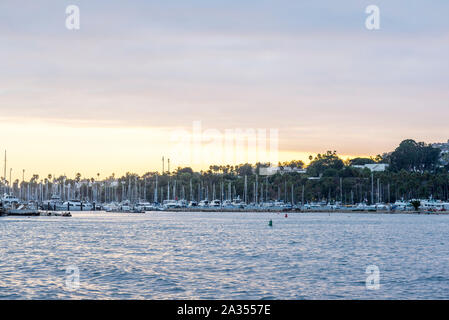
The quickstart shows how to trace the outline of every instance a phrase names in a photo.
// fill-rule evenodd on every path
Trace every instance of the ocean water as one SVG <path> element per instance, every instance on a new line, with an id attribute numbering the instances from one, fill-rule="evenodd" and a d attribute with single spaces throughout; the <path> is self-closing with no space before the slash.
<path id="1" fill-rule="evenodd" d="M 158 213 L 135 214 L 84 212 L 73 213 L 73 217 L 0 217 L 0 299 L 449 299 L 449 215 L 366 214 L 343 213 L 289 213 L 287 218 L 277 213 Z M 379 289 L 367 289 L 367 268 L 370 264 L 379 268 Z M 272 218 L 273 228 L 267 225 Z"/>

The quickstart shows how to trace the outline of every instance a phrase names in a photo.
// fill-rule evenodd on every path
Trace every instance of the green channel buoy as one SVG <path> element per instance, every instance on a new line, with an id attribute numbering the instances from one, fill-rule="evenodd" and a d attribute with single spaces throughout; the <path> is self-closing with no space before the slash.
<path id="1" fill-rule="evenodd" d="M 272 227 L 273 226 L 272 221 L 271 219 L 268 224 L 268 226 Z"/>

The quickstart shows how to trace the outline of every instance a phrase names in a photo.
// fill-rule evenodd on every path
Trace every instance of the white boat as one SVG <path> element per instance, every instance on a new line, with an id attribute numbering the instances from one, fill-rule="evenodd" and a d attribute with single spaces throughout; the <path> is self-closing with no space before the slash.
<path id="1" fill-rule="evenodd" d="M 222 207 L 223 207 L 227 208 L 232 207 L 232 202 L 229 200 L 224 200 L 222 203 Z"/>
<path id="2" fill-rule="evenodd" d="M 131 201 L 125 200 L 120 203 L 116 203 L 112 202 L 113 203 L 105 204 L 103 207 L 106 212 L 121 213 L 132 213 L 130 212 L 137 213 L 144 213 L 145 211 L 141 208 L 137 207 L 133 207 L 130 202 Z"/>
<path id="3" fill-rule="evenodd" d="M 292 205 L 289 203 L 285 203 L 282 201 L 275 201 L 272 206 L 273 209 L 278 210 L 290 210 L 292 209 Z"/>
<path id="4" fill-rule="evenodd" d="M 367 204 L 363 202 L 364 203 L 360 203 L 353 207 L 352 208 L 353 211 L 377 211 L 377 206 L 375 205 L 367 205 Z"/>
<path id="5" fill-rule="evenodd" d="M 120 203 L 118 207 L 119 207 L 118 211 L 121 212 L 130 212 L 132 211 L 132 207 L 131 206 L 130 201 L 126 200 Z"/>
<path id="6" fill-rule="evenodd" d="M 426 210 L 433 211 L 444 211 L 449 209 L 449 203 L 443 202 L 439 200 L 430 199 L 428 200 L 420 200 L 421 204 L 420 207 Z"/>
<path id="7" fill-rule="evenodd" d="M 221 201 L 217 199 L 213 200 L 212 200 L 210 204 L 211 207 L 215 207 L 216 208 L 221 207 Z"/>
<path id="8" fill-rule="evenodd" d="M 62 206 L 63 202 L 60 197 L 59 195 L 53 194 L 49 200 L 47 200 L 43 201 L 42 206 L 44 210 L 56 210 L 56 207 L 61 206 Z"/>
<path id="9" fill-rule="evenodd" d="M 209 201 L 207 200 L 202 200 L 198 203 L 198 207 L 208 207 L 209 205 Z"/>
<path id="10" fill-rule="evenodd" d="M 110 202 L 112 203 L 107 203 L 103 205 L 103 207 L 104 211 L 109 212 L 115 211 L 118 210 L 118 204 L 114 202 Z"/>
<path id="11" fill-rule="evenodd" d="M 187 200 L 183 200 L 184 199 L 176 201 L 178 202 L 178 207 L 180 208 L 184 208 L 188 207 L 188 203 Z"/>
<path id="12" fill-rule="evenodd" d="M 119 209 L 119 204 L 113 202 L 111 203 L 110 203 L 103 205 L 103 209 L 107 212 L 111 212 L 118 211 Z"/>
<path id="13" fill-rule="evenodd" d="M 199 204 L 195 201 L 190 201 L 188 205 L 188 207 L 197 207 L 198 205 Z"/>
<path id="14" fill-rule="evenodd" d="M 233 207 L 238 208 L 242 208 L 242 210 L 245 206 L 245 204 L 238 196 L 237 198 L 233 199 L 232 204 Z"/>
<path id="15" fill-rule="evenodd" d="M 154 210 L 154 205 L 148 202 L 138 202 L 135 206 L 136 209 L 143 211 L 149 211 Z"/>
<path id="16" fill-rule="evenodd" d="M 90 211 L 93 209 L 93 205 L 88 202 L 82 202 L 79 200 L 72 200 L 64 202 L 61 204 L 56 206 L 56 210 L 61 211 Z"/>
<path id="17" fill-rule="evenodd" d="M 322 209 L 322 204 L 314 202 L 310 202 L 312 203 L 308 203 L 304 204 L 303 209 L 308 210 L 318 210 Z"/>
<path id="18" fill-rule="evenodd" d="M 167 209 L 180 208 L 180 205 L 177 200 L 164 200 L 162 205 L 164 209 Z"/>
<path id="19" fill-rule="evenodd" d="M 16 208 L 18 205 L 20 201 L 19 199 L 10 194 L 6 194 L 6 192 L 1 199 L 2 204 L 4 208 Z"/>
<path id="20" fill-rule="evenodd" d="M 384 210 L 389 210 L 389 206 L 387 204 L 383 203 L 376 203 L 375 207 L 376 207 L 377 210 L 381 210 L 386 211 Z"/>
<path id="21" fill-rule="evenodd" d="M 392 210 L 408 211 L 413 210 L 413 206 L 412 205 L 409 201 L 398 200 L 391 206 Z"/>

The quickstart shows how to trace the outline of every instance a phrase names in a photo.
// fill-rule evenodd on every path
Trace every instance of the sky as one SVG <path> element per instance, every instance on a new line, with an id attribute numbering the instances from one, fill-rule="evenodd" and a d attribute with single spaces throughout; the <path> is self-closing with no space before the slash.
<path id="1" fill-rule="evenodd" d="M 23 168 L 27 174 L 59 174 L 91 176 L 162 170 L 161 157 L 170 158 L 172 167 L 189 166 L 197 169 L 206 168 L 210 164 L 235 164 L 250 161 L 308 159 L 309 155 L 334 150 L 345 157 L 375 155 L 392 150 L 405 138 L 428 142 L 448 141 L 449 137 L 449 36 L 449 1 L 365 1 L 209 0 L 121 1 L 1 0 L 0 8 L 0 150 L 8 150 L 7 169 L 12 168 L 13 179 L 21 177 Z M 264 155 L 249 145 L 242 149 L 225 149 L 227 132 L 233 132 L 232 141 L 245 140 L 245 133 L 257 133 L 257 139 L 274 148 Z M 65 26 L 67 5 L 78 5 L 80 12 L 80 30 L 68 30 Z M 365 7 L 375 4 L 380 9 L 380 30 L 367 30 Z"/>

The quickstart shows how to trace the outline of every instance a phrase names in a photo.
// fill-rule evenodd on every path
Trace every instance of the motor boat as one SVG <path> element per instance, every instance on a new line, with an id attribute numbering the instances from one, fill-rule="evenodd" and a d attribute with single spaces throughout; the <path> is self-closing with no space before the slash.
<path id="1" fill-rule="evenodd" d="M 6 192 L 1 199 L 1 202 L 4 208 L 15 208 L 20 202 L 20 200 L 16 197 L 10 194 L 6 194 Z"/>
<path id="2" fill-rule="evenodd" d="M 166 209 L 180 208 L 180 205 L 177 200 L 164 200 L 163 203 L 163 208 Z"/>
<path id="3" fill-rule="evenodd" d="M 103 205 L 103 209 L 107 212 L 114 212 L 119 210 L 119 204 L 113 202 L 111 203 L 110 203 Z"/>
<path id="4" fill-rule="evenodd" d="M 42 206 L 43 209 L 46 210 L 56 210 L 56 208 L 62 206 L 63 202 L 60 197 L 59 195 L 53 194 L 49 200 L 47 200 L 43 201 Z"/>
<path id="5" fill-rule="evenodd" d="M 215 207 L 216 208 L 221 207 L 221 201 L 217 199 L 213 200 L 212 200 L 210 204 L 211 207 Z"/>
<path id="6" fill-rule="evenodd" d="M 193 207 L 197 207 L 198 205 L 199 204 L 195 201 L 190 201 L 188 205 L 188 207 L 191 207 L 189 208 Z"/>
<path id="7" fill-rule="evenodd" d="M 245 203 L 238 197 L 234 199 L 233 198 L 232 205 L 233 207 L 238 208 L 239 208 L 243 209 L 245 207 Z"/>
<path id="8" fill-rule="evenodd" d="M 149 211 L 154 210 L 154 205 L 148 202 L 139 202 L 133 207 L 136 209 L 143 211 Z"/>
<path id="9" fill-rule="evenodd" d="M 198 207 L 208 207 L 209 205 L 209 201 L 207 200 L 201 200 L 198 205 Z"/>
<path id="10" fill-rule="evenodd" d="M 83 202 L 79 200 L 68 200 L 70 201 L 66 201 L 61 204 L 56 206 L 56 210 L 61 211 L 90 211 L 93 209 L 93 205 L 91 203 L 87 202 Z"/>
<path id="11" fill-rule="evenodd" d="M 222 207 L 223 207 L 227 208 L 232 207 L 232 201 L 228 200 L 224 200 L 222 203 Z"/>

